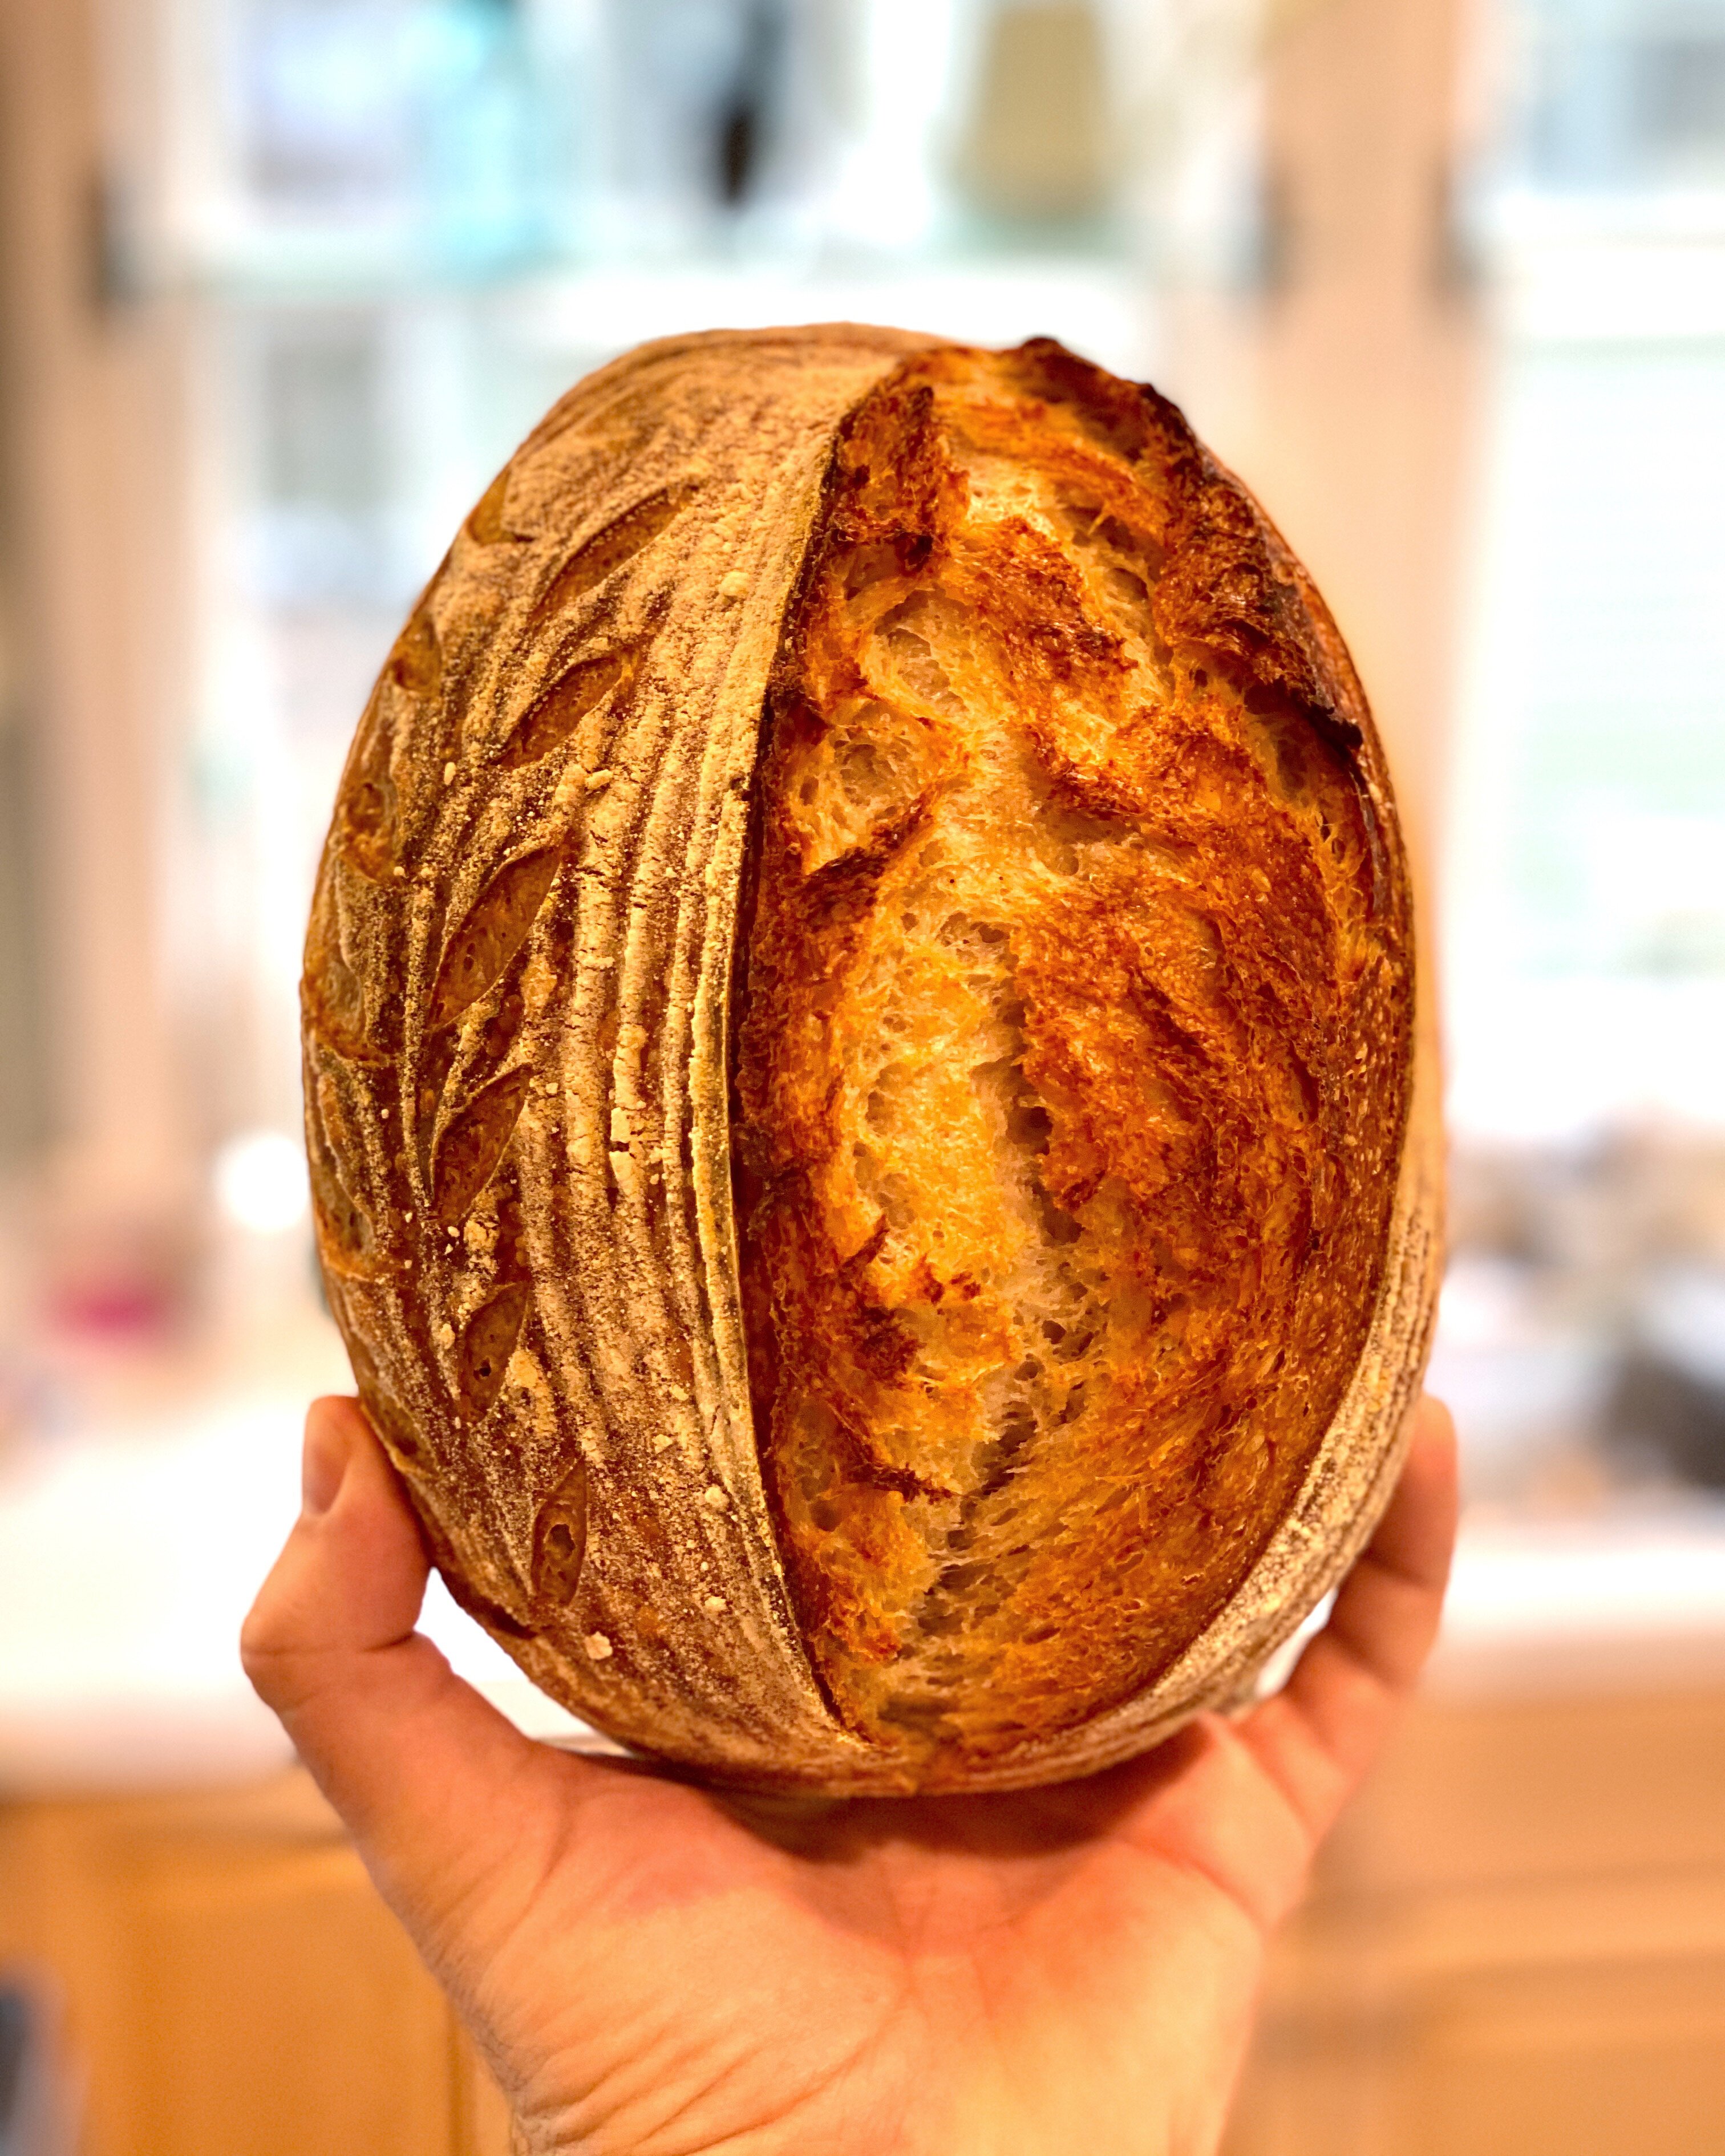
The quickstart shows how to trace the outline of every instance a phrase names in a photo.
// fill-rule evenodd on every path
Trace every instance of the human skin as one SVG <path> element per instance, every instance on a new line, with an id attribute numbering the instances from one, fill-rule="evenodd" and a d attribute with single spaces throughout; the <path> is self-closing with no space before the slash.
<path id="1" fill-rule="evenodd" d="M 355 1401 L 323 1399 L 307 1416 L 302 1511 L 244 1630 L 245 1668 L 352 1834 L 367 1867 L 478 2041 L 511 2103 L 519 2150 L 609 2156 L 1204 2156 L 1219 2145 L 1270 1939 L 1301 1892 L 1315 1851 L 1382 1748 L 1435 1638 L 1455 1531 L 1455 1450 L 1448 1412 L 1423 1401 L 1398 1494 L 1283 1691 L 1238 1717 L 1205 1717 L 1154 1751 L 1090 1779 L 1009 1795 L 844 1801 L 723 1797 L 636 1763 L 571 1756 L 524 1738 L 415 1632 L 429 1563 L 409 1502 Z"/>

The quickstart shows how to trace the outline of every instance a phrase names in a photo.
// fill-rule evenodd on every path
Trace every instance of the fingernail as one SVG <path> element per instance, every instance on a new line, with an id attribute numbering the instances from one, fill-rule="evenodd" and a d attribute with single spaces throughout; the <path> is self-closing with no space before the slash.
<path id="1" fill-rule="evenodd" d="M 339 1493 L 352 1450 L 346 1419 L 335 1404 L 318 1403 L 308 1413 L 302 1457 L 302 1509 L 306 1517 L 317 1517 L 328 1512 Z"/>

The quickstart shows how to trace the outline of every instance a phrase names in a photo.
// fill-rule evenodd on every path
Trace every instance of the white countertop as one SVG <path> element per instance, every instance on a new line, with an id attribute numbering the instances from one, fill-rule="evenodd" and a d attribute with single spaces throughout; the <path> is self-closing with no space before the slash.
<path id="1" fill-rule="evenodd" d="M 288 1360 L 289 1373 L 241 1377 L 147 1405 L 114 1408 L 16 1440 L 0 1459 L 0 1795 L 148 1787 L 246 1779 L 285 1764 L 292 1753 L 278 1722 L 249 1691 L 237 1660 L 239 1627 L 297 1511 L 303 1409 L 316 1391 L 352 1389 L 339 1342 L 323 1327 Z M 421 1625 L 459 1670 L 531 1734 L 578 1737 L 583 1727 L 529 1683 L 433 1577 Z"/>
<path id="2" fill-rule="evenodd" d="M 340 1348 L 326 1327 L 284 1372 L 228 1378 L 193 1395 L 71 1418 L 58 1430 L 15 1439 L 0 1459 L 0 1794 L 89 1790 L 246 1779 L 283 1763 L 290 1754 L 280 1727 L 244 1685 L 235 1653 L 239 1625 L 295 1512 L 302 1404 L 314 1390 L 347 1389 Z M 1547 1518 L 1481 1513 L 1467 1522 L 1430 1689 L 1449 1697 L 1725 1681 L 1725 1504 L 1669 1499 L 1612 1502 Z M 581 1727 L 536 1692 L 434 1581 L 423 1625 L 462 1671 L 534 1734 L 570 1737 Z"/>

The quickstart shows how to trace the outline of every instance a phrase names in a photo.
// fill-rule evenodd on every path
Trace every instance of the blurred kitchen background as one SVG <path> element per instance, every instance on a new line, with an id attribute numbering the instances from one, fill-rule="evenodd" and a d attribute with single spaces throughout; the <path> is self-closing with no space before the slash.
<path id="1" fill-rule="evenodd" d="M 116 1933 L 6 1930 L 5 1890 L 74 1902 L 97 1860 L 136 1887 L 181 1804 L 238 1806 L 259 1848 L 338 1847 L 280 1778 L 285 1746 L 238 1679 L 232 1633 L 294 1506 L 300 1406 L 347 1372 L 316 1291 L 298 1122 L 295 981 L 311 875 L 348 736 L 393 632 L 464 512 L 542 409 L 583 372 L 640 339 L 691 327 L 855 317 L 999 343 L 1042 331 L 1169 392 L 1254 488 L 1317 576 L 1359 663 L 1395 764 L 1442 985 L 1453 1150 L 1452 1256 L 1432 1378 L 1460 1419 L 1469 1504 L 1455 1595 L 1424 1722 L 1337 1866 L 1268 2023 L 1240 2150 L 1715 2151 L 1725 2147 L 1725 0 L 0 0 L 0 2146 L 8 2155 L 7 2056 L 64 2052 L 63 2117 L 20 2151 L 412 2150 L 487 2146 L 482 2078 L 442 2036 L 434 2130 L 340 2109 L 382 2053 L 359 2007 L 342 2021 L 356 2064 L 311 2096 L 295 2051 L 292 2136 L 273 2138 L 258 2079 L 221 2129 L 172 2122 L 226 2117 L 217 2057 L 263 2041 L 181 1944 L 126 1963 L 172 2038 L 145 2046 L 110 1966 Z M 438 1595 L 429 1621 L 459 1664 L 533 1727 L 559 1721 Z M 270 1984 L 307 1940 L 300 1874 L 267 1867 Z M 1369 2010 L 1322 1957 L 1366 1910 L 1384 1955 Z M 1491 1891 L 1445 1963 L 1424 1916 Z M 1480 1941 L 1532 1940 L 1507 1974 Z M 341 2046 L 312 2014 L 300 2051 Z"/>

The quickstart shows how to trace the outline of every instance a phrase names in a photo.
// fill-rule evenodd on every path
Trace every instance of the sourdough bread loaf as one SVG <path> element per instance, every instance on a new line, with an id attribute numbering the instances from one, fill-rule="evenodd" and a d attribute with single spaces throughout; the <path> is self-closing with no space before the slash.
<path id="1" fill-rule="evenodd" d="M 1409 883 L 1384 758 L 1342 641 L 1298 562 L 1169 403 L 1041 340 L 1001 354 L 849 326 L 681 339 L 643 347 L 582 382 L 540 425 L 472 512 L 396 644 L 357 734 L 318 878 L 303 983 L 307 1125 L 321 1265 L 367 1409 L 408 1486 L 450 1590 L 552 1696 L 625 1742 L 722 1781 L 834 1792 L 1014 1787 L 1094 1770 L 1235 1697 L 1352 1559 L 1386 1496 L 1425 1353 L 1438 1267 L 1436 1106 L 1415 986 Z"/>

